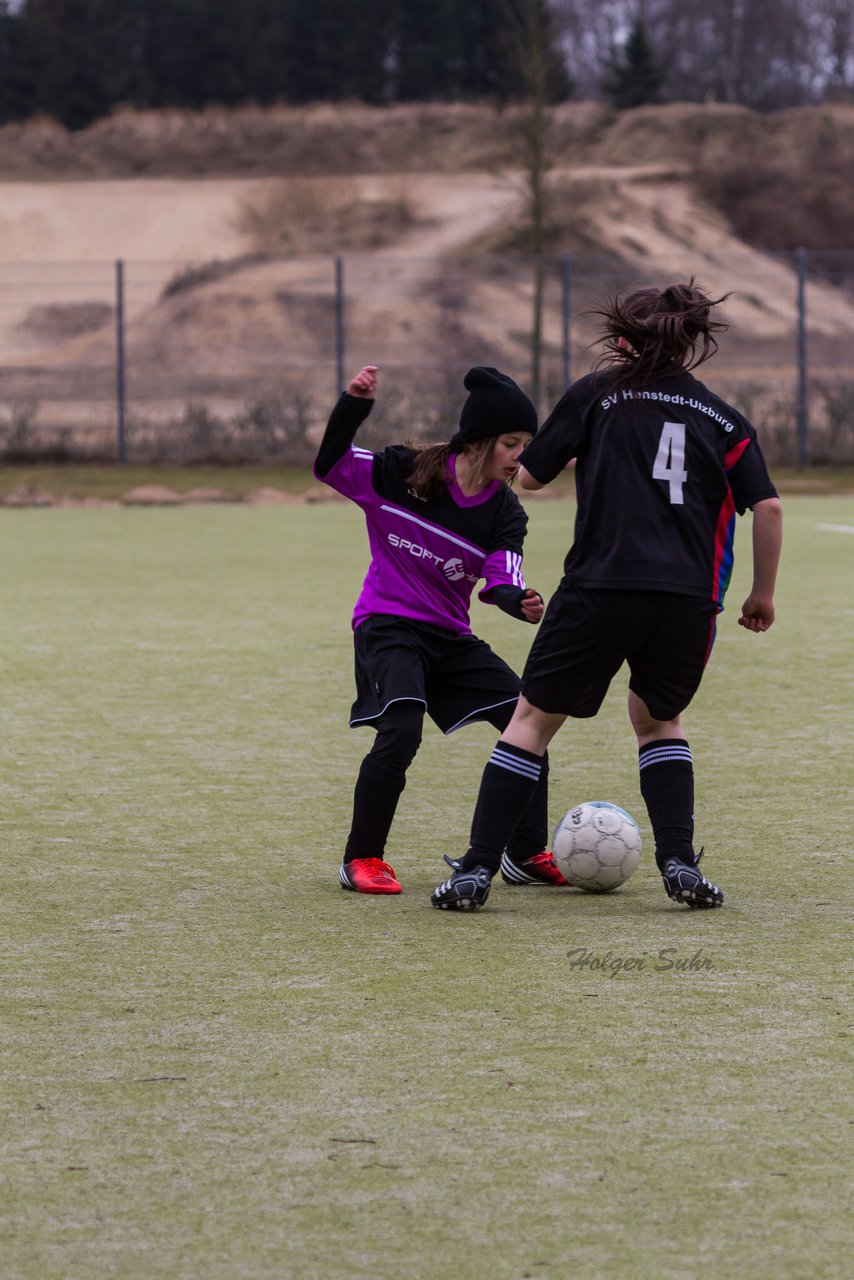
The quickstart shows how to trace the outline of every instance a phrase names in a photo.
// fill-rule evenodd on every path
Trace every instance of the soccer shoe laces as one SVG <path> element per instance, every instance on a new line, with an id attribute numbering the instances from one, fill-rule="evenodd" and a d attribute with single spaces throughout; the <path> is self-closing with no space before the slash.
<path id="1" fill-rule="evenodd" d="M 376 857 L 353 859 L 353 865 L 359 867 L 373 876 L 392 878 L 396 878 L 396 874 L 391 866 L 383 860 Z"/>
<path id="2" fill-rule="evenodd" d="M 469 871 L 457 871 L 447 880 L 435 888 L 431 896 L 431 902 L 434 907 L 447 910 L 475 911 L 484 905 L 489 895 L 491 884 L 491 875 L 487 868 L 478 866 Z"/>
<path id="3" fill-rule="evenodd" d="M 725 898 L 719 887 L 710 881 L 696 868 L 697 857 L 693 865 L 682 862 L 676 858 L 670 859 L 666 862 L 661 872 L 665 890 L 672 900 L 683 903 L 692 908 L 707 908 L 722 907 Z"/>

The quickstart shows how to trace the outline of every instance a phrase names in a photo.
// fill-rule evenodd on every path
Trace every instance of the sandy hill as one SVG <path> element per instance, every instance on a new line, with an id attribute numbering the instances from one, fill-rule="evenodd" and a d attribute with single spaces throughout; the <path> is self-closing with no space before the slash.
<path id="1" fill-rule="evenodd" d="M 304 107 L 210 108 L 202 112 L 121 110 L 75 134 L 44 118 L 0 128 L 0 179 L 37 179 L 314 175 L 360 173 L 489 171 L 511 164 L 518 153 L 520 112 L 483 105 L 412 104 L 382 109 L 345 103 Z M 750 141 L 779 157 L 802 151 L 815 155 L 836 136 L 854 137 L 854 103 L 786 110 L 763 115 L 742 107 L 719 104 L 673 104 L 618 113 L 603 103 L 571 102 L 552 112 L 552 148 L 563 164 L 691 163 Z"/>
<path id="2" fill-rule="evenodd" d="M 358 257 L 360 278 L 372 281 L 358 317 L 378 351 L 401 341 L 401 298 L 407 299 L 406 332 L 417 335 L 432 359 L 447 336 L 435 333 L 435 258 L 501 253 L 520 244 L 519 119 L 486 107 L 433 105 L 378 109 L 351 106 L 142 113 L 123 111 L 75 135 L 46 120 L 0 129 L 0 260 L 22 264 L 109 263 L 118 258 L 144 266 L 147 288 L 127 296 L 134 360 L 160 375 L 206 364 L 202 354 L 217 351 L 216 374 L 225 377 L 274 366 L 288 346 L 310 365 L 312 334 L 328 349 L 329 310 L 328 257 L 337 253 Z M 734 106 L 669 106 L 617 114 L 600 104 L 569 104 L 556 112 L 553 182 L 558 195 L 551 247 L 556 252 L 586 252 L 635 275 L 694 273 L 714 292 L 736 289 L 728 314 L 743 333 L 763 343 L 792 337 L 797 293 L 789 266 L 739 240 L 725 217 L 698 197 L 694 174 L 747 140 L 781 159 L 814 154 L 830 136 L 854 140 L 854 107 L 814 108 L 765 116 Z M 43 285 L 37 306 L 27 288 L 7 292 L 0 315 L 0 338 L 14 359 L 85 368 L 108 362 L 113 340 L 109 274 L 98 298 L 83 276 L 77 293 L 66 281 L 54 299 Z M 471 289 L 459 352 L 490 347 L 518 360 L 524 347 L 518 302 L 528 287 L 526 271 L 482 271 Z M 820 281 L 809 286 L 810 331 L 829 339 L 854 333 L 854 301 Z M 179 289 L 167 287 L 189 263 Z"/>
<path id="3" fill-rule="evenodd" d="M 511 213 L 520 163 L 519 114 L 483 106 L 420 104 L 384 109 L 353 105 L 298 108 L 214 108 L 198 113 L 167 111 L 140 113 L 124 109 L 80 132 L 72 134 L 46 118 L 0 128 L 0 261 L 191 259 L 237 256 L 254 248 L 239 215 L 248 203 L 262 201 L 268 184 L 297 179 L 332 184 L 317 202 L 329 205 L 339 184 L 356 181 L 359 189 L 347 193 L 351 217 L 333 229 L 332 242 L 306 246 L 324 251 L 374 247 L 426 254 L 489 247 L 482 236 Z M 631 207 L 625 212 L 622 249 L 627 248 L 635 216 L 658 202 L 663 214 L 690 198 L 678 182 L 700 169 L 707 170 L 738 147 L 776 160 L 817 155 L 839 138 L 854 148 L 854 105 L 793 110 L 763 115 L 735 106 L 678 104 L 618 113 L 600 103 L 569 103 L 554 111 L 552 150 L 557 171 L 573 176 L 576 206 L 586 187 L 593 193 L 633 180 Z M 415 225 L 400 228 L 400 244 L 388 228 L 377 246 L 351 241 L 353 203 L 399 198 L 404 194 Z M 613 199 L 593 207 L 585 199 L 583 237 L 573 217 L 566 217 L 555 248 L 613 248 L 614 228 L 595 226 L 598 209 L 613 209 Z M 316 222 L 317 206 L 302 211 Z"/>

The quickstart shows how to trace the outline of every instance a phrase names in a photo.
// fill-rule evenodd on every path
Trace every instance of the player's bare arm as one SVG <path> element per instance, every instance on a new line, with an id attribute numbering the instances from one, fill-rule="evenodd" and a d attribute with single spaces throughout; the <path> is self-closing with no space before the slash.
<path id="1" fill-rule="evenodd" d="M 774 594 L 782 544 L 782 506 L 777 497 L 761 500 L 753 507 L 753 557 L 754 573 L 752 589 L 743 605 L 738 624 L 755 633 L 767 631 L 775 620 Z"/>
<path id="2" fill-rule="evenodd" d="M 546 487 L 540 482 L 528 471 L 524 466 L 520 465 L 517 475 L 518 481 L 521 488 L 528 491 L 536 491 Z"/>
<path id="3" fill-rule="evenodd" d="M 519 482 L 521 488 L 530 491 L 539 491 L 547 485 L 539 481 L 521 464 L 517 473 Z M 565 470 L 574 469 L 577 460 L 573 457 L 566 465 Z"/>

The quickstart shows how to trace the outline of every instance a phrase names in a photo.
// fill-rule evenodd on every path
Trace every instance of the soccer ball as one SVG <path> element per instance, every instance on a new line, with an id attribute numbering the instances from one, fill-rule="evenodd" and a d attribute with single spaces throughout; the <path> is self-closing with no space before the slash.
<path id="1" fill-rule="evenodd" d="M 640 831 L 634 819 L 622 808 L 608 802 L 590 801 L 572 808 L 561 819 L 554 832 L 552 850 L 558 866 L 569 884 L 589 892 L 607 892 L 623 884 L 636 870 L 640 861 L 642 841 Z"/>

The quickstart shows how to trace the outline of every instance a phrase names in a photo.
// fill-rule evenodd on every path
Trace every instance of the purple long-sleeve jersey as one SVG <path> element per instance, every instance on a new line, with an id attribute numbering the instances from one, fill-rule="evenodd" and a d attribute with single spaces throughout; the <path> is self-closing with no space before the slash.
<path id="1" fill-rule="evenodd" d="M 486 582 L 477 595 L 488 604 L 495 587 L 526 588 L 522 572 L 522 547 L 528 519 L 516 496 L 504 482 L 494 481 L 478 495 L 464 496 L 455 479 L 453 454 L 448 461 L 447 488 L 427 501 L 414 494 L 408 482 L 415 453 L 405 446 L 392 446 L 375 453 L 349 443 L 373 402 L 344 395 L 334 410 L 315 465 L 316 477 L 358 505 L 365 514 L 372 558 L 352 618 L 354 628 L 368 616 L 386 614 L 426 622 L 460 634 L 471 634 L 469 615 L 472 592 L 482 578 Z"/>

